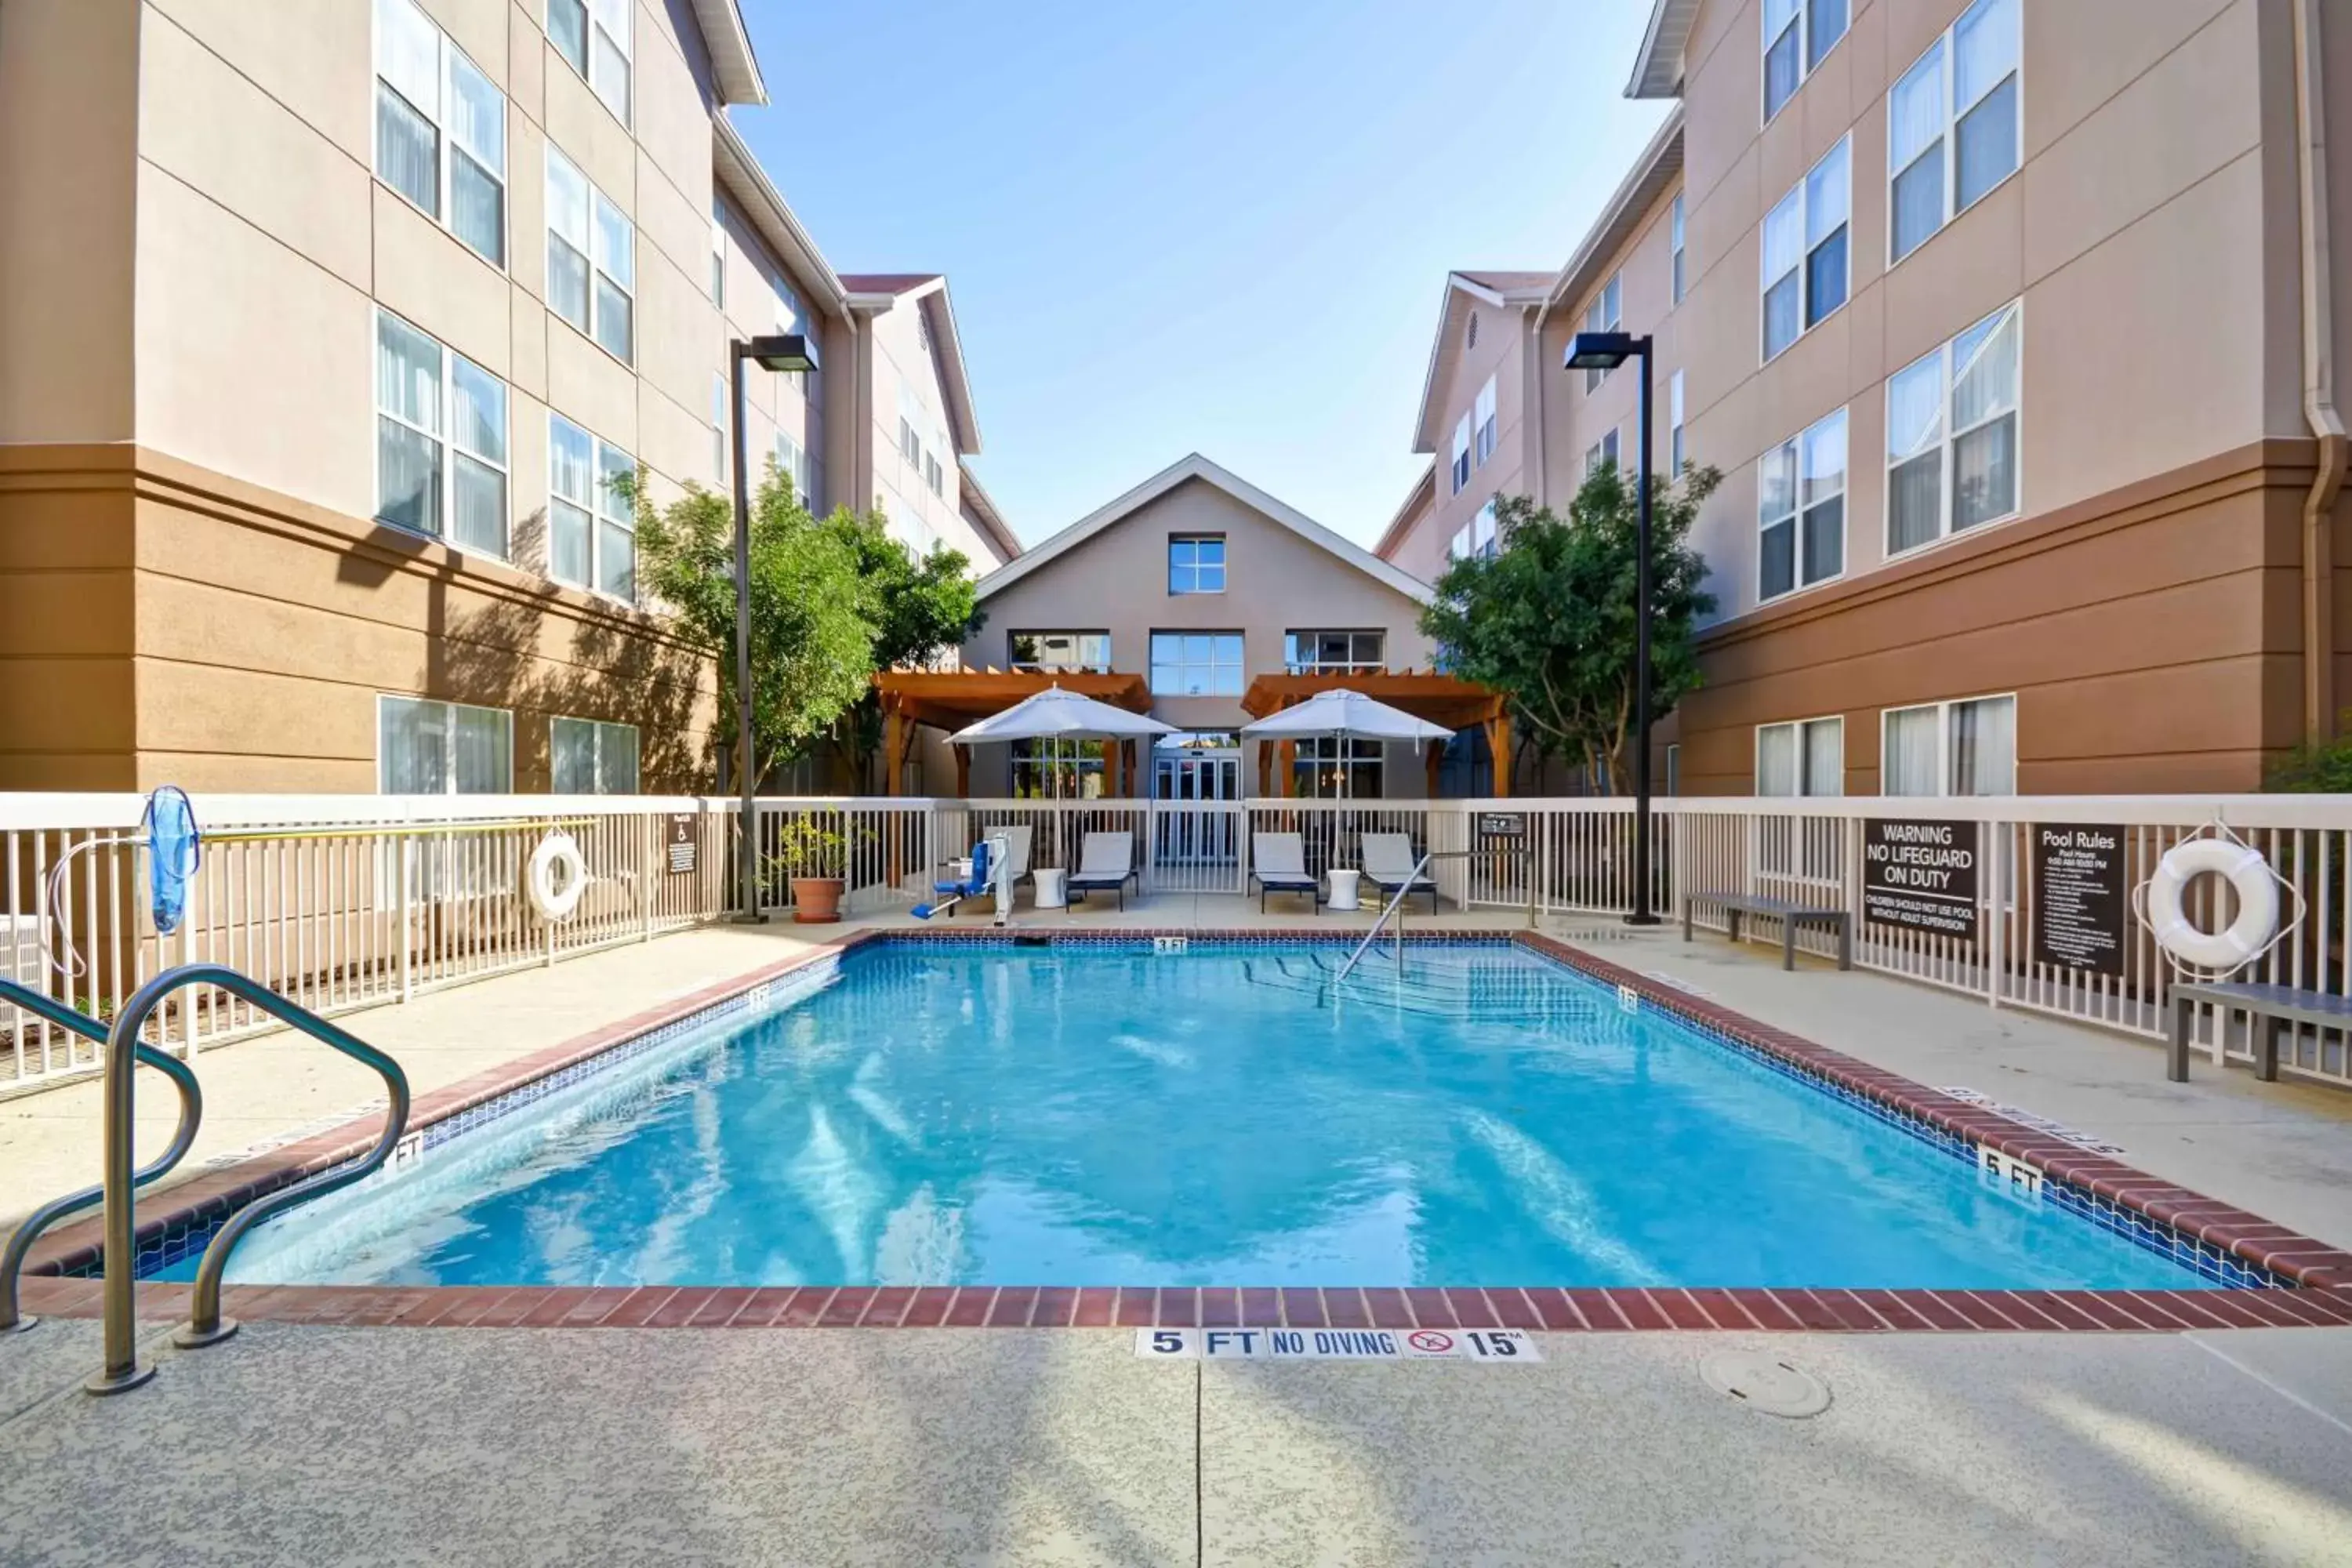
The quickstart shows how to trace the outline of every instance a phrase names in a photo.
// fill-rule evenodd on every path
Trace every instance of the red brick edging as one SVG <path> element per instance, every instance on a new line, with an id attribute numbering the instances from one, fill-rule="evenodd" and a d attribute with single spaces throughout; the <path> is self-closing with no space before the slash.
<path id="1" fill-rule="evenodd" d="M 1322 1289 L 1034 1287 L 230 1287 L 225 1310 L 247 1321 L 443 1327 L 1082 1327 L 1521 1328 L 1561 1332 L 1733 1329 L 1772 1331 L 2162 1331 L 2225 1328 L 2352 1325 L 2352 1255 L 2074 1146 L 1534 932 L 1490 931 L 1435 932 L 1442 940 L 1512 941 L 1875 1101 L 2000 1152 L 2295 1282 L 2299 1289 L 2105 1291 L 1714 1289 Z M 411 1131 L 441 1121 L 755 987 L 879 939 L 1004 941 L 994 929 L 929 928 L 913 932 L 864 929 L 420 1097 L 412 1110 Z M 139 1227 L 142 1238 L 219 1214 L 367 1149 L 381 1125 L 366 1118 L 168 1189 Z M 43 1240 L 22 1289 L 27 1311 L 66 1318 L 98 1315 L 99 1281 L 67 1275 L 98 1262 L 100 1224 L 93 1215 Z M 1129 941 L 1174 934 L 1199 940 L 1323 940 L 1328 931 L 1105 929 L 1101 933 L 1022 933 Z M 189 1286 L 142 1282 L 140 1315 L 159 1320 L 184 1313 Z"/>

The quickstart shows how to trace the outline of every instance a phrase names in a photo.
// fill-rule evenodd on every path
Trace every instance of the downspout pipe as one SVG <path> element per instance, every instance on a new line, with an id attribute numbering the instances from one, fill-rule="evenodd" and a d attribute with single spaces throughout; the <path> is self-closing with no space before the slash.
<path id="1" fill-rule="evenodd" d="M 2333 608 L 2333 513 L 2352 458 L 2346 429 L 2334 400 L 2332 280 L 2325 117 L 2325 69 L 2320 33 L 2322 0 L 2295 0 L 2293 34 L 2295 78 L 2305 415 L 2317 447 L 2317 468 L 2302 512 L 2304 724 L 2306 742 L 2325 742 L 2336 733 Z"/>

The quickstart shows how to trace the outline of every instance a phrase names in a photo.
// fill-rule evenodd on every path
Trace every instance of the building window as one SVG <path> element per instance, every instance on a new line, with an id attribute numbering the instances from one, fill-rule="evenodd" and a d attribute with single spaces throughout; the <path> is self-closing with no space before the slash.
<path id="1" fill-rule="evenodd" d="M 730 476 L 730 402 L 728 379 L 724 374 L 715 374 L 713 380 L 712 421 L 714 438 L 714 469 L 721 485 L 727 484 Z"/>
<path id="2" fill-rule="evenodd" d="M 1663 792 L 1668 798 L 1679 795 L 1679 743 L 1670 743 L 1664 749 L 1664 785 Z"/>
<path id="3" fill-rule="evenodd" d="M 1843 139 L 1778 204 L 1765 220 L 1762 250 L 1762 357 L 1767 363 L 1845 303 L 1847 298 L 1850 197 L 1850 140 Z"/>
<path id="4" fill-rule="evenodd" d="M 1671 377 L 1669 384 L 1669 438 L 1670 477 L 1678 478 L 1685 467 L 1685 390 L 1684 371 L 1677 369 Z"/>
<path id="5" fill-rule="evenodd" d="M 1318 737 L 1297 740 L 1293 760 L 1294 795 L 1307 798 L 1379 799 L 1384 795 L 1385 747 L 1380 741 Z"/>
<path id="6" fill-rule="evenodd" d="M 1018 631 L 1009 634 L 1010 660 L 1014 669 L 1051 672 L 1109 672 L 1111 668 L 1111 637 L 1105 632 L 1039 631 Z"/>
<path id="7" fill-rule="evenodd" d="M 1618 428 L 1612 427 L 1600 441 L 1588 448 L 1584 456 L 1583 474 L 1587 479 L 1605 466 L 1618 463 L 1620 447 Z"/>
<path id="8" fill-rule="evenodd" d="M 1599 294 L 1589 306 L 1584 320 L 1584 331 L 1615 331 L 1622 328 L 1622 273 L 1612 273 Z M 1598 388 L 1607 378 L 1609 372 L 1603 369 L 1587 368 L 1585 372 L 1585 388 L 1588 394 Z"/>
<path id="9" fill-rule="evenodd" d="M 1842 408 L 1764 455 L 1759 461 L 1759 600 L 1767 600 L 1841 575 L 1843 569 L 1847 458 L 1847 413 Z"/>
<path id="10" fill-rule="evenodd" d="M 546 32 L 559 51 L 625 126 L 631 121 L 631 31 L 629 22 L 629 0 L 547 0 Z"/>
<path id="11" fill-rule="evenodd" d="M 1381 631 L 1291 631 L 1286 634 L 1286 670 L 1292 674 L 1325 672 L 1375 673 L 1385 670 L 1385 633 Z"/>
<path id="12" fill-rule="evenodd" d="M 1154 696 L 1240 696 L 1243 691 L 1243 636 L 1239 633 L 1154 633 L 1150 644 L 1150 686 Z"/>
<path id="13" fill-rule="evenodd" d="M 1764 41 L 1763 86 L 1763 118 L 1769 123 L 1847 30 L 1849 0 L 1765 0 L 1761 12 Z"/>
<path id="14" fill-rule="evenodd" d="M 899 423 L 899 444 L 902 458 L 910 466 L 919 466 L 922 455 L 920 439 L 914 425 L 902 414 Z"/>
<path id="15" fill-rule="evenodd" d="M 1886 710 L 1882 716 L 1883 794 L 1895 796 L 2006 795 L 2016 792 L 2015 697 L 1999 696 Z"/>
<path id="16" fill-rule="evenodd" d="M 722 222 L 715 214 L 711 228 L 711 261 L 710 289 L 713 304 L 724 311 L 726 303 L 727 236 Z"/>
<path id="17" fill-rule="evenodd" d="M 1453 434 L 1451 458 L 1452 494 L 1458 494 L 1466 487 L 1471 473 L 1472 416 L 1466 412 L 1457 423 Z"/>
<path id="18" fill-rule="evenodd" d="M 639 734 L 634 726 L 557 716 L 551 722 L 551 747 L 553 792 L 560 795 L 635 795 L 639 786 Z"/>
<path id="19" fill-rule="evenodd" d="M 505 265 L 506 100 L 490 80 L 408 0 L 378 0 L 374 8 L 377 59 L 375 171 L 381 179 L 495 266 Z"/>
<path id="20" fill-rule="evenodd" d="M 1887 548 L 1891 555 L 2012 514 L 2020 510 L 2018 458 L 2022 302 L 2012 302 L 1890 378 L 1887 392 L 1888 445 Z"/>
<path id="21" fill-rule="evenodd" d="M 1491 558 L 1498 552 L 1498 525 L 1497 497 L 1491 495 L 1474 516 L 1470 524 L 1469 552 L 1482 558 Z"/>
<path id="22" fill-rule="evenodd" d="M 1169 542 L 1169 594 L 1173 595 L 1213 594 L 1224 592 L 1227 584 L 1226 541 L 1223 535 L 1171 536 Z"/>
<path id="23" fill-rule="evenodd" d="M 1914 64 L 1889 93 L 1890 265 L 1903 258 L 2017 170 L 2021 131 L 2020 9 L 2016 0 L 1979 0 Z"/>
<path id="24" fill-rule="evenodd" d="M 935 455 L 927 454 L 925 459 L 925 473 L 926 484 L 935 496 L 944 497 L 944 468 Z"/>
<path id="25" fill-rule="evenodd" d="M 501 381 L 396 316 L 379 309 L 376 394 L 378 418 L 376 517 L 382 521 L 502 558 L 507 554 L 508 437 L 507 388 Z"/>
<path id="26" fill-rule="evenodd" d="M 629 219 L 573 164 L 551 144 L 547 152 L 548 258 L 547 283 L 549 303 L 556 312 L 625 363 L 633 363 L 633 334 L 635 232 Z"/>
<path id="27" fill-rule="evenodd" d="M 1679 305 L 1686 295 L 1685 267 L 1685 213 L 1684 194 L 1678 192 L 1673 200 L 1670 212 L 1670 238 L 1671 304 Z"/>
<path id="28" fill-rule="evenodd" d="M 776 438 L 776 461 L 780 471 L 791 480 L 793 495 L 804 508 L 812 511 L 815 510 L 814 463 L 807 450 L 788 433 L 779 430 Z"/>
<path id="29" fill-rule="evenodd" d="M 1474 413 L 1475 433 L 1475 459 L 1476 466 L 1482 467 L 1495 452 L 1496 444 L 1496 381 L 1491 375 L 1483 385 L 1475 399 Z"/>
<path id="30" fill-rule="evenodd" d="M 625 452 L 556 415 L 550 415 L 550 573 L 556 579 L 634 603 L 634 460 Z"/>
<path id="31" fill-rule="evenodd" d="M 1756 795 L 1769 797 L 1843 795 L 1843 718 L 1830 717 L 1759 726 L 1756 731 Z"/>
<path id="32" fill-rule="evenodd" d="M 509 794 L 512 792 L 512 715 L 494 709 L 386 695 L 378 697 L 379 732 L 378 736 L 379 793 L 404 795 Z"/>
<path id="33" fill-rule="evenodd" d="M 1100 799 L 1104 795 L 1102 743 L 1049 739 L 1013 741 L 1009 746 L 1012 796 L 1025 799 Z"/>

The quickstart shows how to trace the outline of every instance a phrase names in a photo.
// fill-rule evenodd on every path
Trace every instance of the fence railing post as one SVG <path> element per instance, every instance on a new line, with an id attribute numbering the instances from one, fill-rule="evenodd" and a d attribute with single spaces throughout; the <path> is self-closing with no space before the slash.
<path id="1" fill-rule="evenodd" d="M 413 835 L 403 832 L 397 837 L 397 867 L 398 892 L 396 903 L 398 924 L 398 997 L 403 1004 L 413 998 L 412 949 L 414 942 L 412 892 L 415 843 Z"/>
<path id="2" fill-rule="evenodd" d="M 1988 1003 L 1993 1009 L 2000 1008 L 2003 982 L 2007 967 L 2007 928 L 2006 910 L 2008 892 L 2004 872 L 2005 849 L 2011 834 L 2007 824 L 1996 821 L 1982 824 L 1979 854 L 1990 858 L 1989 875 L 1985 879 L 1990 890 L 1987 973 Z"/>

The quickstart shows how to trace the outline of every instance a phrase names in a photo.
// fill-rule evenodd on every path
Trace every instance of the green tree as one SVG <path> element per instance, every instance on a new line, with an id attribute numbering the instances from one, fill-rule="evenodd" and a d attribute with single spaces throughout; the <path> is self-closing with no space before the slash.
<path id="1" fill-rule="evenodd" d="M 1612 463 L 1596 469 L 1578 490 L 1565 521 L 1521 496 L 1497 500 L 1499 551 L 1454 561 L 1436 584 L 1437 599 L 1422 615 L 1421 629 L 1441 647 L 1449 671 L 1507 693 L 1519 734 L 1532 749 L 1609 779 L 1613 794 L 1631 791 L 1636 632 L 1637 500 L 1631 479 Z M 1706 563 L 1686 541 L 1702 502 L 1721 482 L 1718 469 L 1689 469 L 1673 485 L 1653 476 L 1652 719 L 1660 720 L 1701 682 L 1694 647 L 1696 623 L 1715 606 L 1702 588 Z"/>
<path id="2" fill-rule="evenodd" d="M 880 513 L 853 513 L 845 510 L 835 512 L 825 525 L 839 531 L 856 561 L 874 630 L 869 669 L 883 670 L 925 665 L 944 651 L 961 647 L 984 623 L 965 555 L 938 544 L 919 558 L 889 533 Z M 863 789 L 871 787 L 870 766 L 882 740 L 882 714 L 870 680 L 856 703 L 834 728 L 833 742 Z"/>
<path id="3" fill-rule="evenodd" d="M 2265 789 L 2276 793 L 2352 793 L 2352 733 L 2331 739 L 2306 741 L 2266 770 Z M 2352 711 L 2342 716 L 2338 722 L 2352 730 Z"/>
<path id="4" fill-rule="evenodd" d="M 812 516 L 772 462 L 750 505 L 750 564 L 754 776 L 761 778 L 825 735 L 869 688 L 877 621 L 844 514 L 822 521 Z M 713 658 L 720 679 L 717 738 L 732 748 L 736 735 L 734 521 L 731 500 L 692 485 L 666 509 L 654 508 L 639 485 L 632 483 L 638 520 L 636 535 L 643 584 L 668 608 L 688 637 Z"/>

